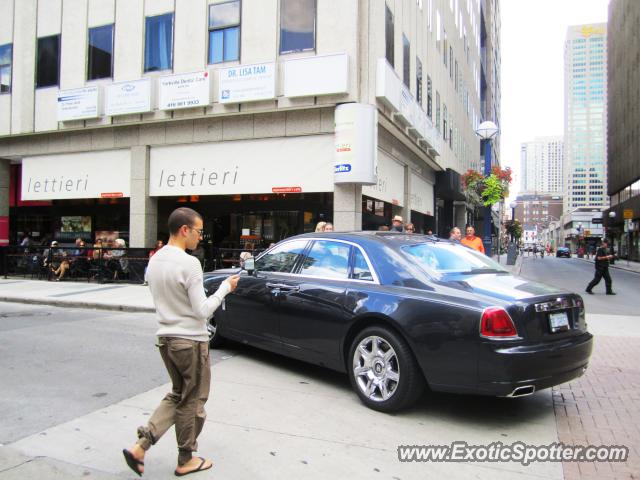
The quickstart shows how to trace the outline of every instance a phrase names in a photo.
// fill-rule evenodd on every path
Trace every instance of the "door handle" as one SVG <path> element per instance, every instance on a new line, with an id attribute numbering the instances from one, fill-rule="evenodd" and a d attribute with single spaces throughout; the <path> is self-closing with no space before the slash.
<path id="1" fill-rule="evenodd" d="M 297 286 L 294 286 L 285 284 L 277 283 L 266 283 L 266 287 L 273 290 L 287 291 L 299 291 L 301 287 Z"/>
<path id="2" fill-rule="evenodd" d="M 280 288 L 283 291 L 288 291 L 286 292 L 295 291 L 299 291 L 301 287 L 297 286 L 282 285 Z"/>

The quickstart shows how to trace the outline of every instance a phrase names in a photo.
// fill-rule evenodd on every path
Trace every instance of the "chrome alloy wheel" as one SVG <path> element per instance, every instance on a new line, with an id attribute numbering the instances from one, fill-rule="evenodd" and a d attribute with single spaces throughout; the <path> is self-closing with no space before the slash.
<path id="1" fill-rule="evenodd" d="M 400 379 L 400 369 L 398 359 L 395 351 L 392 347 L 384 338 L 377 336 L 370 336 L 361 340 L 354 352 L 352 364 L 354 377 L 359 388 L 364 395 L 373 401 L 380 402 L 386 401 L 394 395 Z"/>
<path id="2" fill-rule="evenodd" d="M 209 340 L 212 340 L 215 336 L 217 328 L 217 325 L 216 325 L 214 320 L 210 320 L 207 324 L 207 328 L 209 336 Z"/>

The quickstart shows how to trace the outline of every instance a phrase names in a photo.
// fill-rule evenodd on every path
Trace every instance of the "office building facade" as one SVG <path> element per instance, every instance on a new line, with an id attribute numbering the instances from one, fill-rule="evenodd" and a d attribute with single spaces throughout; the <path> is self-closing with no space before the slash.
<path id="1" fill-rule="evenodd" d="M 204 214 L 208 241 L 224 246 L 242 246 L 248 242 L 262 246 L 297 233 L 312 230 L 318 220 L 331 220 L 339 230 L 376 229 L 398 213 L 421 229 L 437 231 L 464 221 L 468 213 L 457 177 L 469 168 L 479 168 L 479 143 L 474 130 L 481 120 L 481 1 L 440 0 L 371 2 L 315 0 L 0 0 L 0 114 L 0 220 L 2 241 L 14 243 L 27 231 L 38 240 L 47 237 L 68 241 L 79 235 L 91 240 L 105 232 L 116 232 L 135 247 L 151 246 L 158 237 L 166 237 L 166 217 L 176 206 L 190 206 Z M 373 144 L 364 165 L 377 173 L 374 180 L 348 177 L 343 155 L 358 157 Z"/>
<path id="2" fill-rule="evenodd" d="M 607 176 L 606 160 L 607 142 L 607 53 L 606 49 L 607 35 L 607 24 L 597 24 L 570 26 L 567 30 L 564 55 L 565 65 L 565 122 L 564 133 L 565 151 L 564 155 L 565 169 L 565 211 L 570 211 L 580 207 L 603 207 L 608 205 L 608 198 L 606 194 Z"/>
<path id="3" fill-rule="evenodd" d="M 563 174 L 563 139 L 559 136 L 553 137 L 538 137 L 530 142 L 525 142 L 521 144 L 521 183 L 520 188 L 521 192 L 562 194 L 563 190 L 564 179 Z"/>
<path id="4" fill-rule="evenodd" d="M 616 250 L 622 257 L 640 261 L 640 149 L 640 89 L 640 40 L 638 34 L 638 26 L 640 22 L 640 2 L 613 0 L 609 4 L 609 34 L 607 43 L 608 57 L 608 149 L 607 153 L 609 209 L 602 215 L 610 237 L 613 241 Z"/>

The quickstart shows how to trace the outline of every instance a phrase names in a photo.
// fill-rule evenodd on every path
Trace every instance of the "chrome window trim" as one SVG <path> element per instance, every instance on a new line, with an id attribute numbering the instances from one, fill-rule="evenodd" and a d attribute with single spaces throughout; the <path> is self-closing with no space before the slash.
<path id="1" fill-rule="evenodd" d="M 309 278 L 335 281 L 350 282 L 357 282 L 371 285 L 372 284 L 380 285 L 379 276 L 373 267 L 367 252 L 358 244 L 354 242 L 330 237 L 309 237 L 304 239 L 310 242 L 317 241 L 331 241 L 350 245 L 359 249 L 363 256 L 371 273 L 372 273 L 373 280 L 365 280 L 346 278 L 340 278 L 310 275 L 305 275 L 300 273 L 284 272 L 265 272 L 265 273 L 286 275 L 290 275 L 296 278 Z M 286 244 L 294 241 L 303 240 L 299 238 L 286 241 L 273 247 L 286 245 Z M 271 249 L 269 249 L 257 257 L 256 260 L 258 260 L 264 255 L 268 253 Z"/>

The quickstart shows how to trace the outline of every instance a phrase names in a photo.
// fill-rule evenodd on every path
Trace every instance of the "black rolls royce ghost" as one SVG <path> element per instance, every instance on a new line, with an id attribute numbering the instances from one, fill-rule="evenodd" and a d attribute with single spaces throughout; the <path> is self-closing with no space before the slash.
<path id="1" fill-rule="evenodd" d="M 356 392 L 364 404 L 379 411 L 396 411 L 414 403 L 426 386 L 435 391 L 518 397 L 577 378 L 585 372 L 592 349 L 592 336 L 587 330 L 583 300 L 580 295 L 513 276 L 488 257 L 466 247 L 433 237 L 392 232 L 360 232 L 352 233 L 313 233 L 287 238 L 246 264 L 236 291 L 227 297 L 225 309 L 219 309 L 209 323 L 213 348 L 226 338 L 347 373 Z M 205 289 L 210 296 L 222 280 L 238 269 L 224 269 L 205 274 Z"/>

